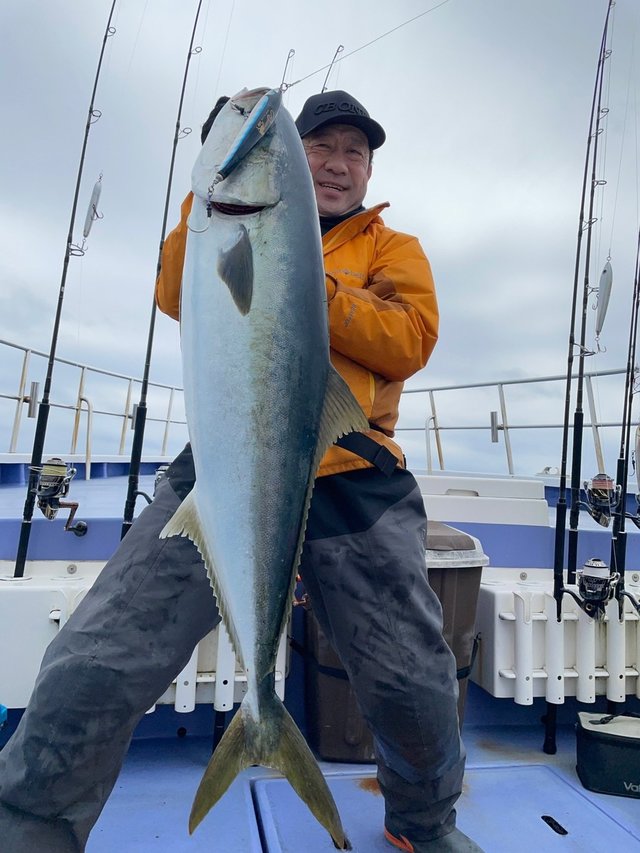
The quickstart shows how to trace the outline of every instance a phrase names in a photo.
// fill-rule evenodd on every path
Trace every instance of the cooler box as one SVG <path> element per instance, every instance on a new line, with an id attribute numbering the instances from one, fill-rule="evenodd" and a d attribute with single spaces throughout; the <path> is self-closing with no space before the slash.
<path id="1" fill-rule="evenodd" d="M 340 661 L 322 632 L 310 608 L 305 614 L 305 635 L 307 659 L 306 674 L 306 702 L 308 733 L 311 746 L 323 761 L 368 762 L 374 761 L 372 738 Z M 458 715 L 462 726 L 468 676 L 471 669 L 476 642 L 475 619 L 482 569 L 489 561 L 477 539 L 443 523 L 429 521 L 426 548 L 426 564 L 430 583 L 443 607 L 444 637 L 455 656 L 458 669 L 459 688 Z"/>
<path id="2" fill-rule="evenodd" d="M 595 792 L 629 797 L 640 798 L 640 715 L 605 715 L 592 712 L 579 712 L 576 726 L 577 746 L 576 751 L 577 761 L 576 768 L 579 779 L 585 788 Z"/>

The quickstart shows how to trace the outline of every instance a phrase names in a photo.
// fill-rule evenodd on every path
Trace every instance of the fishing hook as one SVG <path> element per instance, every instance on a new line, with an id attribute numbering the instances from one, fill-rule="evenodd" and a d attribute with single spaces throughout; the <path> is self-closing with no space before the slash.
<path id="1" fill-rule="evenodd" d="M 187 221 L 187 228 L 190 232 L 195 233 L 204 233 L 209 230 L 210 225 L 208 223 L 205 228 L 201 229 L 196 229 L 194 228 L 190 225 L 188 219 Z"/>
<path id="2" fill-rule="evenodd" d="M 596 344 L 596 350 L 597 354 L 603 354 L 607 352 L 607 350 L 606 346 L 601 346 L 600 343 L 600 336 L 596 336 L 595 340 Z M 589 353 L 592 354 L 596 354 L 594 353 Z"/>

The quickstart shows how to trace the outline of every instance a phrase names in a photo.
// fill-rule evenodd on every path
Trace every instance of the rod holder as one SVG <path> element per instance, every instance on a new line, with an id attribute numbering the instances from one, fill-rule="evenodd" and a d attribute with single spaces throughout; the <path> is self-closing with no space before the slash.
<path id="1" fill-rule="evenodd" d="M 30 394 L 28 398 L 26 398 L 26 402 L 28 402 L 28 418 L 37 418 L 38 400 L 39 382 L 35 381 L 31 382 Z"/>
<path id="2" fill-rule="evenodd" d="M 499 430 L 503 428 L 498 422 L 498 415 L 497 411 L 491 411 L 490 414 L 491 441 L 493 443 L 498 443 L 499 439 L 498 434 Z"/>

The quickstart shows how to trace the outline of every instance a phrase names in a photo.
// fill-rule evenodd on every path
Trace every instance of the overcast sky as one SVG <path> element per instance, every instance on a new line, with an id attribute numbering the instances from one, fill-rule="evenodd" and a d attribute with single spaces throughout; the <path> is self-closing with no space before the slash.
<path id="1" fill-rule="evenodd" d="M 408 383 L 408 388 L 563 373 L 566 368 L 569 315 L 587 128 L 607 0 L 452 0 L 336 64 L 327 86 L 350 90 L 386 129 L 388 142 L 376 155 L 367 202 L 391 201 L 386 224 L 418 235 L 433 265 L 441 311 L 441 338 L 428 367 Z M 95 102 L 102 114 L 90 133 L 74 237 L 79 239 L 93 183 L 102 172 L 101 220 L 94 225 L 84 257 L 71 259 L 57 355 L 138 376 L 142 374 L 177 106 L 197 2 L 184 0 L 118 0 Z M 0 163 L 0 338 L 48 351 L 87 111 L 111 0 L 4 0 L 0 9 L 0 86 L 3 122 Z M 194 131 L 178 144 L 168 226 L 175 224 L 198 150 L 200 126 L 219 95 L 280 82 L 289 49 L 296 51 L 286 79 L 293 82 L 328 64 L 340 44 L 346 55 L 439 3 L 420 0 L 304 3 L 279 0 L 204 0 L 195 42 L 202 49 L 191 62 L 181 123 Z M 624 367 L 638 222 L 637 111 L 638 56 L 633 53 L 640 15 L 638 0 L 618 0 L 614 17 L 601 176 L 609 182 L 598 191 L 600 224 L 594 231 L 593 285 L 611 248 L 615 285 L 602 342 L 607 352 L 589 360 L 588 370 Z M 178 329 L 174 321 L 158 316 L 151 379 L 181 385 Z M 295 116 L 306 98 L 322 88 L 325 70 L 291 87 L 284 103 Z M 471 433 L 451 437 L 446 461 L 451 468 L 473 468 Z M 518 467 L 528 474 L 559 461 L 559 446 L 538 453 L 522 449 Z M 427 399 L 412 394 L 403 409 L 403 425 L 416 427 L 425 419 Z M 424 467 L 424 440 L 413 432 L 402 437 L 414 465 Z M 562 407 L 537 391 L 535 405 L 552 423 L 561 419 Z M 498 408 L 494 391 L 491 400 L 478 401 L 470 415 L 473 423 L 489 423 L 489 410 Z M 488 465 L 504 459 L 504 448 L 485 445 Z M 54 397 L 65 397 L 64 370 L 54 377 Z M 609 399 L 604 381 L 597 395 Z"/>

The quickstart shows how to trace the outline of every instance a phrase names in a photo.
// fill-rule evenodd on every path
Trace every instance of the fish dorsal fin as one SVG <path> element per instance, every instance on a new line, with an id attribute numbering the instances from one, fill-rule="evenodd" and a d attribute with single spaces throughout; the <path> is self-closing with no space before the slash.
<path id="1" fill-rule="evenodd" d="M 347 384 L 336 370 L 330 365 L 327 380 L 327 385 L 323 409 L 319 425 L 314 474 L 328 448 L 341 436 L 354 431 L 367 431 L 370 427 L 368 420 Z"/>
<path id="2" fill-rule="evenodd" d="M 229 248 L 222 250 L 219 255 L 217 268 L 219 276 L 227 286 L 238 309 L 243 316 L 249 312 L 252 300 L 254 271 L 253 266 L 253 251 L 247 230 L 244 225 L 241 225 L 235 240 Z"/>
<path id="3" fill-rule="evenodd" d="M 197 504 L 197 484 L 182 502 L 160 533 L 160 539 L 176 536 L 182 536 L 191 540 L 201 555 L 204 563 L 211 586 L 216 597 L 218 609 L 226 627 L 237 659 L 242 663 L 240 653 L 240 648 L 235 627 L 227 615 L 229 611 L 224 596 L 224 592 L 220 586 L 217 578 L 214 560 L 207 546 L 206 539 L 202 531 L 202 526 Z"/>

